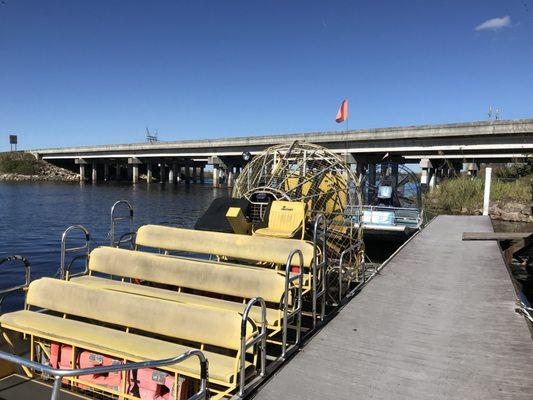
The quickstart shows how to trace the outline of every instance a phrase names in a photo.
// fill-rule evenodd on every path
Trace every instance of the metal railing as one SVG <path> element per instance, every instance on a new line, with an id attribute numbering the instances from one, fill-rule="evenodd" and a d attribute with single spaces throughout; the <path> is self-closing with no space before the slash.
<path id="1" fill-rule="evenodd" d="M 145 368 L 154 368 L 179 363 L 184 361 L 191 357 L 195 356 L 199 359 L 200 365 L 200 390 L 188 399 L 191 400 L 208 399 L 208 362 L 203 353 L 199 350 L 190 350 L 175 357 L 159 360 L 119 364 L 79 369 L 65 370 L 56 369 L 40 363 L 38 363 L 16 355 L 0 351 L 0 359 L 18 365 L 52 376 L 54 381 L 50 400 L 60 400 L 61 379 L 66 377 L 101 374 L 115 372 L 134 370 Z"/>
<path id="2" fill-rule="evenodd" d="M 321 308 L 319 320 L 323 321 L 325 316 L 326 296 L 326 277 L 327 255 L 327 223 L 324 214 L 320 213 L 316 217 L 314 225 L 313 240 L 313 249 L 312 280 L 313 278 L 312 287 L 312 307 L 313 327 L 316 327 L 317 317 L 317 305 L 318 299 L 321 299 Z M 320 247 L 322 258 L 320 263 L 319 260 L 318 248 Z M 317 287 L 319 279 L 319 270 L 320 272 L 320 290 L 318 291 Z M 319 229 L 321 226 L 321 231 L 319 234 Z"/>
<path id="3" fill-rule="evenodd" d="M 0 260 L 0 265 L 9 262 L 15 261 L 19 262 L 23 265 L 25 272 L 25 282 L 24 284 L 1 290 L 0 291 L 0 316 L 2 313 L 2 306 L 5 298 L 14 293 L 18 291 L 23 291 L 27 289 L 31 281 L 31 267 L 28 259 L 22 256 L 18 255 L 13 255 Z"/>
<path id="4" fill-rule="evenodd" d="M 350 255 L 360 250 L 363 245 L 363 241 L 358 241 L 344 250 L 341 254 L 339 260 L 338 268 L 339 272 L 338 271 L 339 283 L 338 281 L 339 289 L 339 298 L 338 305 L 340 306 L 344 297 L 343 288 L 343 278 L 344 276 L 342 272 L 344 261 L 347 255 Z M 363 258 L 361 266 L 361 274 L 362 278 L 355 288 L 350 291 L 354 292 L 364 285 L 366 281 L 366 264 Z"/>
<path id="5" fill-rule="evenodd" d="M 296 334 L 295 345 L 300 343 L 301 326 L 303 303 L 302 297 L 303 275 L 304 265 L 302 252 L 298 248 L 291 251 L 288 257 L 286 265 L 286 271 L 285 289 L 283 303 L 283 321 L 282 344 L 282 351 L 281 358 L 285 358 L 287 351 L 288 320 L 294 318 L 292 317 L 297 316 Z M 289 313 L 289 300 L 290 286 L 294 281 L 298 281 L 298 289 L 297 293 L 296 306 Z M 298 255 L 299 259 L 299 273 L 291 276 L 291 267 L 295 255 Z"/>
<path id="6" fill-rule="evenodd" d="M 127 241 L 132 241 L 135 234 L 134 229 L 134 211 L 133 207 L 129 201 L 125 200 L 119 200 L 113 204 L 111 210 L 110 219 L 110 223 L 111 223 L 109 236 L 110 238 L 110 245 L 113 247 L 119 247 L 124 238 L 129 237 Z M 118 221 L 122 221 L 125 220 L 129 220 L 129 232 L 123 235 L 117 240 L 115 239 L 116 225 Z M 119 205 L 125 205 L 128 209 L 128 215 L 119 216 L 115 215 Z"/>
<path id="7" fill-rule="evenodd" d="M 240 368 L 239 377 L 240 381 L 239 388 L 239 396 L 242 397 L 245 391 L 246 373 L 246 354 L 247 350 L 259 342 L 261 368 L 260 377 L 264 378 L 266 374 L 266 341 L 267 337 L 266 318 L 266 304 L 263 298 L 259 297 L 255 297 L 248 302 L 244 311 L 241 324 L 241 335 L 240 358 Z M 250 319 L 249 314 L 252 308 L 257 303 L 259 303 L 261 308 L 261 331 L 258 335 L 248 342 L 247 341 L 247 324 Z"/>
<path id="8" fill-rule="evenodd" d="M 90 242 L 91 240 L 89 232 L 84 226 L 80 225 L 74 225 L 69 227 L 63 232 L 61 242 L 61 250 L 60 273 L 60 279 L 66 279 L 66 269 L 65 265 L 66 261 L 66 253 L 70 252 L 74 252 L 85 251 L 84 255 L 76 257 L 75 259 L 85 257 L 85 273 L 87 272 L 88 264 L 88 260 L 90 252 Z M 74 231 L 77 230 L 81 231 L 85 236 L 85 244 L 81 246 L 67 247 L 67 242 L 70 232 Z M 69 269 L 72 264 L 73 260 L 69 265 Z"/>

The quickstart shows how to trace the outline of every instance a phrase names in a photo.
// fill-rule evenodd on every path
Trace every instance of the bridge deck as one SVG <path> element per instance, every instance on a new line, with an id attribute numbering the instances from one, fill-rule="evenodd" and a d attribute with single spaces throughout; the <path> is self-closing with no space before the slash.
<path id="1" fill-rule="evenodd" d="M 515 292 L 496 242 L 462 241 L 463 231 L 493 232 L 489 217 L 468 217 L 440 216 L 400 252 L 362 292 L 341 311 L 339 315 L 311 340 L 302 351 L 269 381 L 255 397 L 262 400 L 301 399 L 527 399 L 533 399 L 533 344 L 525 319 L 514 312 Z"/>

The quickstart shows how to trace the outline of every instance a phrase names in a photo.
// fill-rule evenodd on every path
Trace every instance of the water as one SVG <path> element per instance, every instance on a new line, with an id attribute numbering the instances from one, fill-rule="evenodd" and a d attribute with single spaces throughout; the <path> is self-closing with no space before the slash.
<path id="1" fill-rule="evenodd" d="M 86 227 L 91 233 L 92 247 L 109 243 L 108 234 L 110 227 L 110 208 L 116 200 L 129 200 L 135 209 L 135 227 L 148 223 L 186 227 L 193 226 L 198 217 L 205 211 L 214 198 L 228 195 L 228 189 L 214 188 L 209 185 L 177 185 L 145 184 L 131 185 L 130 183 L 93 185 L 89 184 L 11 183 L 0 183 L 0 258 L 15 254 L 26 256 L 30 260 L 32 271 L 32 279 L 44 276 L 53 276 L 59 268 L 61 234 L 69 225 L 80 224 Z M 13 263 L 0 265 L 0 290 L 22 283 L 24 278 L 21 266 Z M 20 306 L 22 296 L 8 297 L 2 307 L 4 311 Z M 124 223 L 122 231 L 128 230 Z"/>

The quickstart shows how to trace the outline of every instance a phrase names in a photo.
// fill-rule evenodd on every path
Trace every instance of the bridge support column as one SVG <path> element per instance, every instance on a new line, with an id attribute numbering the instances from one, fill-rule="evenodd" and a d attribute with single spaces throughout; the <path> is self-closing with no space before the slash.
<path id="1" fill-rule="evenodd" d="M 185 182 L 188 186 L 190 183 L 190 166 L 191 165 L 187 164 L 184 169 L 185 169 L 184 173 L 185 177 Z"/>
<path id="2" fill-rule="evenodd" d="M 232 188 L 234 184 L 234 167 L 230 167 L 228 168 L 227 177 L 227 186 L 228 188 Z"/>
<path id="3" fill-rule="evenodd" d="M 137 164 L 133 164 L 132 167 L 132 182 L 134 183 L 138 183 L 139 175 L 139 167 Z"/>
<path id="4" fill-rule="evenodd" d="M 193 163 L 192 170 L 192 181 L 193 183 L 197 183 L 197 166 L 194 164 Z"/>
<path id="5" fill-rule="evenodd" d="M 424 185 L 428 185 L 430 180 L 430 171 L 432 168 L 432 164 L 430 160 L 426 158 L 427 159 L 423 159 L 420 161 L 421 175 L 421 184 Z"/>
<path id="6" fill-rule="evenodd" d="M 177 162 L 175 162 L 172 164 L 173 178 L 173 183 L 178 183 L 180 180 L 180 169 Z"/>
<path id="7" fill-rule="evenodd" d="M 175 175 L 174 171 L 174 166 L 173 164 L 169 166 L 168 177 L 168 181 L 171 185 L 172 184 L 174 183 L 174 175 Z"/>
<path id="8" fill-rule="evenodd" d="M 200 183 L 203 184 L 205 183 L 205 175 L 204 166 L 201 166 L 200 169 Z"/>
<path id="9" fill-rule="evenodd" d="M 85 181 L 85 165 L 80 163 L 79 168 L 80 181 L 83 182 Z"/>
<path id="10" fill-rule="evenodd" d="M 147 163 L 147 183 L 152 183 L 153 179 L 152 163 Z"/>
<path id="11" fill-rule="evenodd" d="M 164 162 L 161 162 L 160 167 L 160 177 L 159 181 L 160 183 L 164 183 L 165 182 L 166 174 L 165 166 Z"/>
<path id="12" fill-rule="evenodd" d="M 468 163 L 467 167 L 468 175 L 473 178 L 475 178 L 479 169 L 478 165 L 479 164 L 471 162 L 473 163 Z"/>
<path id="13" fill-rule="evenodd" d="M 218 165 L 213 165 L 213 187 L 219 187 L 219 176 L 220 170 Z"/>
<path id="14" fill-rule="evenodd" d="M 104 181 L 109 181 L 109 165 L 108 163 L 104 163 Z"/>
<path id="15" fill-rule="evenodd" d="M 96 163 L 92 163 L 92 175 L 91 177 L 92 183 L 96 183 L 97 181 L 97 165 Z"/>

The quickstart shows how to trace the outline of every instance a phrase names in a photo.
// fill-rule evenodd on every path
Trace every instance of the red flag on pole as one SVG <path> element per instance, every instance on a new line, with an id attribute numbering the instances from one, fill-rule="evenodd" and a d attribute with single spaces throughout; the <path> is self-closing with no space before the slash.
<path id="1" fill-rule="evenodd" d="M 340 107 L 336 116 L 336 122 L 339 123 L 343 122 L 343 121 L 347 120 L 348 116 L 348 103 L 346 99 L 344 99 Z"/>

